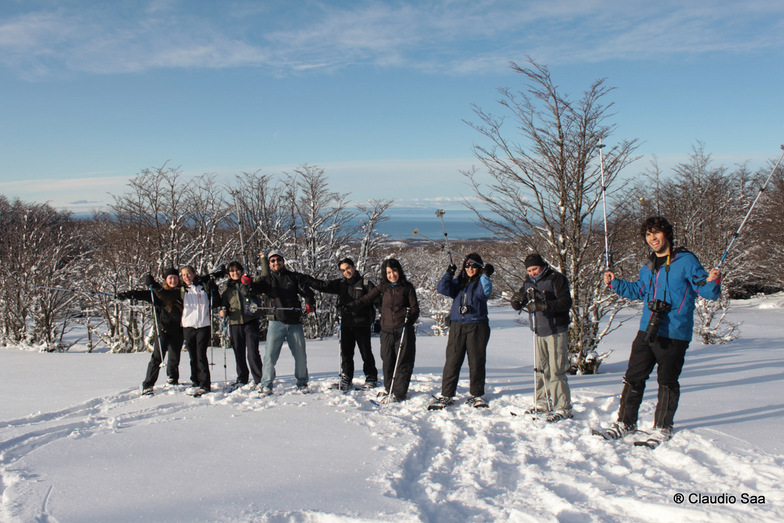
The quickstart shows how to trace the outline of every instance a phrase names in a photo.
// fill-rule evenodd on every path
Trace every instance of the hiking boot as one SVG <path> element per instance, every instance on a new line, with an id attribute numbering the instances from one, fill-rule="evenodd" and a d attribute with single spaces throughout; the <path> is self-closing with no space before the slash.
<path id="1" fill-rule="evenodd" d="M 454 403 L 453 398 L 439 395 L 434 398 L 434 399 L 428 406 L 428 410 L 441 410 L 450 405 Z"/>
<path id="2" fill-rule="evenodd" d="M 349 391 L 353 389 L 353 380 L 344 375 L 340 375 L 340 380 L 338 384 L 338 390 L 345 392 Z"/>
<path id="3" fill-rule="evenodd" d="M 363 388 L 368 389 L 376 388 L 378 385 L 378 379 L 373 377 L 367 377 L 363 386 Z"/>
<path id="4" fill-rule="evenodd" d="M 573 418 L 573 414 L 571 409 L 560 409 L 562 410 L 557 410 L 553 412 L 544 417 L 547 422 L 555 422 L 560 421 L 565 419 L 569 419 Z"/>
<path id="5" fill-rule="evenodd" d="M 534 415 L 547 414 L 551 412 L 548 408 L 540 406 L 536 406 L 536 407 L 529 408 L 524 411 L 524 414 L 529 415 Z"/>
<path id="6" fill-rule="evenodd" d="M 270 396 L 273 394 L 272 387 L 267 386 L 263 386 L 259 388 L 259 396 L 261 397 L 265 397 Z"/>
<path id="7" fill-rule="evenodd" d="M 297 385 L 296 387 L 298 391 L 304 394 L 310 393 L 311 392 L 307 384 L 302 384 L 304 385 Z"/>
<path id="8" fill-rule="evenodd" d="M 654 439 L 661 442 L 670 440 L 672 437 L 672 427 L 654 427 L 650 434 L 650 439 Z"/>
<path id="9" fill-rule="evenodd" d="M 141 392 L 141 395 L 144 396 L 150 396 L 154 395 L 154 391 L 153 387 L 144 387 Z"/>
<path id="10" fill-rule="evenodd" d="M 628 425 L 622 422 L 615 422 L 611 427 L 601 432 L 602 437 L 609 440 L 622 438 L 627 435 L 635 432 L 637 429 L 636 425 Z"/>
<path id="11" fill-rule="evenodd" d="M 489 406 L 482 396 L 475 396 L 468 399 L 466 403 L 470 406 L 476 408 L 488 408 Z"/>

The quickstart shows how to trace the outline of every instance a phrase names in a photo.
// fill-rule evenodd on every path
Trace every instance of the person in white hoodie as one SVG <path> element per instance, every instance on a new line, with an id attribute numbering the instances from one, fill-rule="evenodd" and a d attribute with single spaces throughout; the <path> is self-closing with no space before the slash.
<path id="1" fill-rule="evenodd" d="M 208 277 L 199 277 L 192 266 L 186 266 L 181 269 L 183 307 L 181 323 L 183 328 L 184 343 L 191 357 L 192 381 L 193 386 L 188 392 L 198 396 L 211 391 L 211 382 L 207 349 L 209 345 L 211 332 L 211 308 L 220 303 L 220 295 L 218 289 L 213 280 Z"/>

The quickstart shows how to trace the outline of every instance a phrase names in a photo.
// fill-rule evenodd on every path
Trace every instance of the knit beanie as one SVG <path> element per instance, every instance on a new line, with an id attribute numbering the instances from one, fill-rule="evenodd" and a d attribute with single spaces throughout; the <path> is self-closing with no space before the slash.
<path id="1" fill-rule="evenodd" d="M 535 266 L 543 267 L 547 265 L 546 263 L 540 254 L 530 254 L 525 258 L 524 262 L 526 269 L 530 267 Z"/>

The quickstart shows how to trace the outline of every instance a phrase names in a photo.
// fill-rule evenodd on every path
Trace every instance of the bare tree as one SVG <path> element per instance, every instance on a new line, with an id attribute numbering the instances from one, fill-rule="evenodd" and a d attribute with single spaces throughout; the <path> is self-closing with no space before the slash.
<path id="1" fill-rule="evenodd" d="M 518 267 L 520 281 L 524 277 L 522 259 L 532 251 L 538 251 L 556 268 L 565 274 L 571 283 L 573 300 L 570 348 L 580 362 L 594 350 L 601 338 L 599 323 L 609 310 L 617 308 L 614 298 L 602 297 L 603 289 L 599 282 L 603 266 L 602 215 L 596 210 L 602 199 L 602 191 L 621 191 L 624 185 L 618 178 L 621 170 L 634 160 L 632 154 L 638 145 L 636 140 L 622 141 L 604 151 L 604 185 L 598 157 L 600 140 L 606 142 L 614 129 L 608 122 L 612 105 L 604 101 L 612 90 L 603 79 L 593 82 L 579 100 L 573 101 L 559 92 L 546 67 L 530 60 L 527 67 L 511 64 L 512 69 L 523 76 L 526 86 L 524 92 L 501 88 L 499 104 L 505 115 L 499 116 L 474 107 L 479 123 L 468 123 L 490 143 L 474 147 L 475 155 L 489 174 L 489 186 L 482 183 L 483 177 L 476 168 L 465 173 L 480 203 L 471 206 L 482 226 L 512 247 L 509 266 Z M 514 121 L 508 130 L 505 126 L 508 117 Z"/>

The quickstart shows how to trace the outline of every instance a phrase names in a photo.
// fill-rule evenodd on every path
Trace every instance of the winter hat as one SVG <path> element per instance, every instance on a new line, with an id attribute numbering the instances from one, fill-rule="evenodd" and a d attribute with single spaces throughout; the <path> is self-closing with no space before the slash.
<path id="1" fill-rule="evenodd" d="M 530 267 L 535 266 L 543 267 L 547 265 L 546 263 L 540 254 L 530 254 L 525 258 L 524 262 L 526 269 Z"/>
<path id="2" fill-rule="evenodd" d="M 468 254 L 466 257 L 466 261 L 470 260 L 471 261 L 476 262 L 476 264 L 483 268 L 484 264 L 481 257 L 478 253 L 473 252 L 473 253 Z"/>
<path id="3" fill-rule="evenodd" d="M 273 257 L 278 256 L 283 259 L 285 260 L 285 258 L 282 253 L 281 251 L 275 249 L 268 251 L 267 258 L 269 259 Z"/>
<path id="4" fill-rule="evenodd" d="M 171 275 L 178 276 L 179 278 L 179 273 L 176 269 L 172 267 L 173 268 L 169 268 L 164 271 L 164 279 Z"/>

